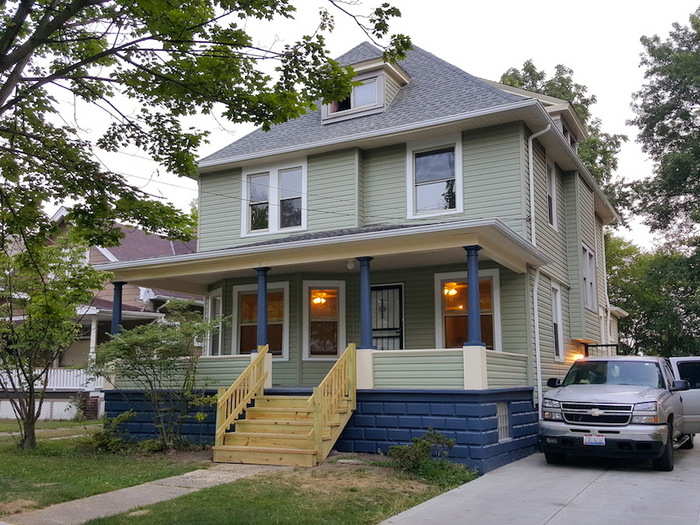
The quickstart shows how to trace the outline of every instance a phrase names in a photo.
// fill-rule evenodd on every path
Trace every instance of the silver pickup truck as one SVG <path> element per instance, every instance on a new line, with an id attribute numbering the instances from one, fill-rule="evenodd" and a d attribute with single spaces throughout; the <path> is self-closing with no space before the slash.
<path id="1" fill-rule="evenodd" d="M 548 386 L 552 388 L 543 395 L 539 442 L 548 463 L 560 463 L 569 455 L 645 458 L 652 460 L 655 469 L 669 471 L 673 469 L 673 448 L 693 448 L 693 435 L 700 431 L 700 397 L 694 406 L 686 406 L 685 397 L 690 401 L 691 383 L 671 369 L 684 366 L 659 357 L 606 357 L 580 359 L 573 364 L 563 381 L 556 378 L 548 379 Z M 698 376 L 698 383 L 694 388 L 700 388 L 700 359 L 693 370 Z"/>

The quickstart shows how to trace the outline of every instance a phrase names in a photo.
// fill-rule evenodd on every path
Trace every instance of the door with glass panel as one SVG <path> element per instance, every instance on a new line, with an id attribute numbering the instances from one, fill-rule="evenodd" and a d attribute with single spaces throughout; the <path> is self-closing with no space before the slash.
<path id="1" fill-rule="evenodd" d="M 371 294 L 372 304 L 372 335 L 374 348 L 381 350 L 403 349 L 403 286 L 398 284 L 372 286 Z"/>

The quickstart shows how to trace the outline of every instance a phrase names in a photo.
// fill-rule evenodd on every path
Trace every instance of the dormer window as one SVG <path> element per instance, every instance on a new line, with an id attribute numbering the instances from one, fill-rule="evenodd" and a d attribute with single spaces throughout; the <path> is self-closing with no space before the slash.
<path id="1" fill-rule="evenodd" d="M 359 76 L 354 79 L 360 84 L 353 86 L 350 96 L 342 100 L 333 102 L 323 106 L 322 113 L 323 120 L 327 122 L 332 121 L 344 120 L 350 118 L 367 114 L 371 114 L 383 111 L 384 107 L 384 87 L 385 83 L 384 72 L 376 72 Z"/>

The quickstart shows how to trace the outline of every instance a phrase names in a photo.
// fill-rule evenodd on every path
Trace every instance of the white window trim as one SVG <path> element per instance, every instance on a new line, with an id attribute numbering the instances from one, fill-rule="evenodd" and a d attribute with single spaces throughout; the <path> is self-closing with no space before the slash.
<path id="1" fill-rule="evenodd" d="M 581 280 L 583 291 L 583 303 L 585 308 L 597 314 L 598 305 L 597 288 L 597 265 L 596 252 L 584 243 L 581 245 L 583 258 L 582 265 L 583 276 Z M 592 298 L 589 292 L 589 288 L 591 282 L 592 284 Z M 587 252 L 583 257 L 583 251 Z M 591 254 L 592 256 L 592 266 L 591 263 Z"/>
<path id="2" fill-rule="evenodd" d="M 258 165 L 254 167 L 249 167 L 243 170 L 241 176 L 241 237 L 248 237 L 261 236 L 282 233 L 305 231 L 307 227 L 307 174 L 308 166 L 307 157 L 296 161 L 270 165 Z M 302 174 L 301 189 L 301 226 L 283 228 L 279 226 L 280 203 L 279 170 L 301 167 Z M 265 173 L 269 173 L 268 222 L 268 229 L 250 231 L 249 195 L 248 180 L 250 175 Z"/>
<path id="3" fill-rule="evenodd" d="M 565 357 L 565 352 L 563 334 L 563 323 L 562 300 L 562 294 L 560 285 L 552 280 L 551 285 L 552 290 L 557 290 L 557 304 L 555 305 L 553 300 L 551 305 L 552 311 L 552 321 L 553 323 L 556 315 L 558 322 L 558 329 L 557 329 L 560 348 L 554 347 L 554 352 L 555 360 L 560 361 L 564 361 Z"/>
<path id="4" fill-rule="evenodd" d="M 547 222 L 549 226 L 558 232 L 558 217 L 557 178 L 557 170 L 555 164 L 552 162 L 547 161 L 546 166 L 547 172 L 545 175 L 545 181 L 547 186 L 546 191 L 546 197 L 552 196 L 552 222 L 549 222 L 549 216 Z M 548 205 L 547 207 L 547 213 L 548 211 Z"/>
<path id="5" fill-rule="evenodd" d="M 212 318 L 212 313 L 211 311 L 213 303 L 212 298 L 217 297 L 219 298 L 221 310 L 221 316 L 223 319 L 223 310 L 222 289 L 218 288 L 208 293 L 206 297 L 205 312 L 205 319 L 208 323 Z M 221 357 L 226 355 L 223 352 L 223 323 L 219 325 L 219 355 L 211 355 L 211 332 L 206 333 L 204 345 L 204 355 L 211 357 Z"/>
<path id="6" fill-rule="evenodd" d="M 362 82 L 376 78 L 377 94 L 376 103 L 351 108 L 347 110 L 330 112 L 331 104 L 323 104 L 321 110 L 322 121 L 326 122 L 334 122 L 344 120 L 371 113 L 377 113 L 383 111 L 385 103 L 385 74 L 381 71 L 374 71 L 356 76 L 352 81 Z M 354 97 L 354 86 L 349 97 Z"/>
<path id="7" fill-rule="evenodd" d="M 345 289 L 346 283 L 342 280 L 304 280 L 302 289 L 303 297 L 303 361 L 335 361 L 345 348 L 346 344 L 346 296 Z M 323 357 L 311 356 L 309 345 L 310 340 L 309 327 L 309 290 L 312 288 L 322 288 L 325 287 L 337 287 L 339 291 L 338 306 L 339 319 L 338 324 L 338 353 L 335 357 L 325 356 Z"/>
<path id="8" fill-rule="evenodd" d="M 443 323 L 442 316 L 442 288 L 441 284 L 443 280 L 467 281 L 467 270 L 462 271 L 438 273 L 434 274 L 434 298 L 435 320 L 435 339 L 436 349 L 445 348 Z M 485 269 L 479 270 L 479 278 L 492 278 L 492 299 L 494 322 L 494 351 L 502 351 L 501 305 L 500 304 L 500 271 L 497 269 Z"/>
<path id="9" fill-rule="evenodd" d="M 407 219 L 420 219 L 428 217 L 459 214 L 463 213 L 464 205 L 463 158 L 461 132 L 444 136 L 432 138 L 428 140 L 411 142 L 406 143 L 406 207 Z M 451 146 L 455 147 L 455 178 L 456 208 L 452 210 L 444 210 L 432 212 L 417 213 L 415 207 L 415 192 L 414 175 L 415 169 L 414 154 Z"/>
<path id="10" fill-rule="evenodd" d="M 276 361 L 289 361 L 289 281 L 280 281 L 278 282 L 269 282 L 267 288 L 268 292 L 282 290 L 283 292 L 283 333 L 282 356 L 277 356 L 273 355 L 272 359 Z M 232 355 L 241 355 L 239 347 L 240 330 L 239 323 L 239 296 L 241 292 L 249 292 L 257 290 L 257 283 L 233 286 L 232 295 L 233 293 L 232 324 Z"/>

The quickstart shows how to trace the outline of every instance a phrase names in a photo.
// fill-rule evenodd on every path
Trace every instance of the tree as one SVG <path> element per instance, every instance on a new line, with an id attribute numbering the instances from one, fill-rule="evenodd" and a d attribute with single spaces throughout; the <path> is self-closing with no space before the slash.
<path id="1" fill-rule="evenodd" d="M 139 190 L 117 172 L 101 165 L 93 154 L 97 147 L 110 152 L 134 145 L 176 175 L 196 176 L 195 152 L 206 136 L 202 131 L 183 125 L 184 118 L 221 112 L 231 122 L 252 122 L 265 128 L 300 115 L 321 101 L 340 100 L 351 91 L 353 72 L 330 58 L 325 40 L 336 24 L 329 9 L 321 9 L 316 31 L 284 46 L 264 47 L 246 28 L 255 21 L 293 20 L 295 9 L 292 0 L 189 0 L 185 3 L 162 0 L 13 0 L 0 2 L 0 225 L 7 235 L 21 237 L 26 250 L 45 243 L 56 231 L 42 210 L 45 203 L 72 203 L 66 220 L 89 245 L 115 245 L 120 237 L 115 222 L 140 225 L 147 231 L 185 239 L 195 230 L 189 216 Z M 351 18 L 372 41 L 389 40 L 384 49 L 387 60 L 399 59 L 411 44 L 407 36 L 389 33 L 389 22 L 401 12 L 385 2 L 364 17 L 351 11 L 352 4 L 341 0 L 327 0 L 329 8 Z M 67 95 L 102 115 L 110 125 L 95 143 L 81 137 L 78 128 L 63 121 L 58 97 Z"/>
<path id="2" fill-rule="evenodd" d="M 697 354 L 700 349 L 700 258 L 696 255 L 690 256 L 671 250 L 661 250 L 650 253 L 643 252 L 636 246 L 618 237 L 608 236 L 606 240 L 606 257 L 610 302 L 627 311 L 630 315 L 620 321 L 619 328 L 623 353 L 640 352 L 647 354 L 668 356 Z"/>
<path id="3" fill-rule="evenodd" d="M 668 37 L 663 42 L 659 36 L 642 37 L 641 42 L 644 47 L 641 64 L 645 71 L 645 82 L 634 98 L 635 119 L 631 121 L 641 129 L 638 138 L 644 150 L 655 162 L 654 175 L 634 184 L 635 210 L 644 215 L 647 224 L 654 230 L 663 231 L 688 244 L 696 244 L 699 232 L 700 216 L 700 105 L 700 8 L 690 16 L 688 27 L 675 23 Z"/>
<path id="4" fill-rule="evenodd" d="M 95 372 L 107 378 L 114 378 L 120 387 L 125 384 L 143 391 L 153 407 L 154 425 L 158 430 L 161 449 L 172 449 L 181 443 L 179 427 L 187 417 L 190 403 L 202 397 L 195 394 L 196 375 L 201 347 L 197 345 L 216 324 L 204 322 L 201 313 L 192 309 L 188 301 L 168 301 L 166 319 L 123 331 L 98 347 L 95 366 Z"/>
<path id="5" fill-rule="evenodd" d="M 602 131 L 602 120 L 592 117 L 591 107 L 596 103 L 597 97 L 593 94 L 589 94 L 587 86 L 574 82 L 572 69 L 560 64 L 555 67 L 554 75 L 548 79 L 545 70 L 538 70 L 532 60 L 526 60 L 521 69 L 510 67 L 500 78 L 501 83 L 569 101 L 582 122 L 587 126 L 589 135 L 578 144 L 578 154 L 584 164 L 608 196 L 612 203 L 621 210 L 627 208 L 627 193 L 623 184 L 614 176 L 618 166 L 618 157 L 622 144 L 628 140 L 624 134 L 612 134 Z"/>
<path id="6" fill-rule="evenodd" d="M 74 341 L 80 330 L 77 308 L 82 305 L 89 304 L 95 291 L 101 287 L 106 274 L 95 270 L 84 262 L 85 249 L 71 246 L 62 238 L 58 243 L 35 248 L 31 253 L 20 248 L 12 252 L 0 250 L 0 389 L 7 394 L 20 428 L 20 445 L 27 449 L 36 447 L 35 424 L 42 410 L 49 368 Z"/>

